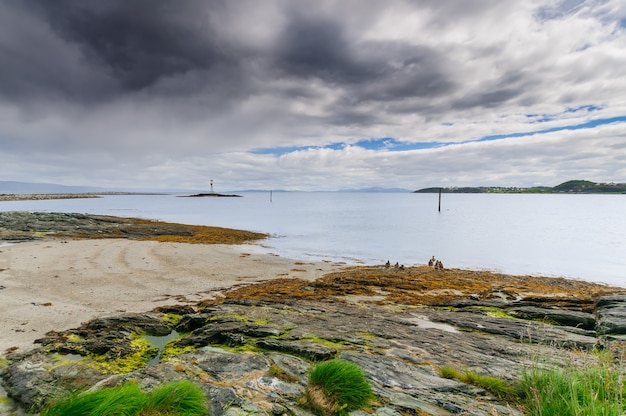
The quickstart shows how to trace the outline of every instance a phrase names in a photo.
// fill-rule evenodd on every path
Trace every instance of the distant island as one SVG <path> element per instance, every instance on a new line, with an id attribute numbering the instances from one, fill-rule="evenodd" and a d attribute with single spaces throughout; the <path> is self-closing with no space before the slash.
<path id="1" fill-rule="evenodd" d="M 626 194 L 626 183 L 597 183 L 585 180 L 571 180 L 553 187 L 541 186 L 524 188 L 524 187 L 438 187 L 425 188 L 414 191 L 414 193 L 437 193 L 441 191 L 443 193 L 522 193 L 545 194 Z"/>
<path id="2" fill-rule="evenodd" d="M 229 194 L 212 193 L 200 193 L 186 196 L 189 197 L 241 197 L 241 195 Z"/>

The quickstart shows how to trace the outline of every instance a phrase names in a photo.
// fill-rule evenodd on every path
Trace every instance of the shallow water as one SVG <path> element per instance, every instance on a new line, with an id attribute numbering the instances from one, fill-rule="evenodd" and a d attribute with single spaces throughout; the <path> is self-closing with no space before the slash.
<path id="1" fill-rule="evenodd" d="M 443 194 L 441 212 L 437 211 L 438 195 L 403 193 L 274 192 L 270 203 L 269 193 L 241 193 L 244 198 L 182 198 L 175 195 L 149 195 L 109 196 L 99 199 L 87 199 L 1 202 L 1 211 L 18 210 L 76 212 L 147 218 L 186 223 L 222 226 L 270 233 L 273 237 L 261 243 L 266 251 L 298 259 L 345 261 L 349 263 L 379 264 L 389 260 L 407 265 L 424 264 L 433 255 L 442 260 L 446 267 L 496 270 L 504 273 L 561 276 L 626 286 L 626 195 Z"/>
<path id="2" fill-rule="evenodd" d="M 159 350 L 156 356 L 149 360 L 146 366 L 152 366 L 156 365 L 160 362 L 161 356 L 164 350 L 167 343 L 172 340 L 176 339 L 180 335 L 175 329 L 171 333 L 163 336 L 152 336 L 148 335 L 144 336 L 147 342 L 153 346 L 159 349 Z"/>

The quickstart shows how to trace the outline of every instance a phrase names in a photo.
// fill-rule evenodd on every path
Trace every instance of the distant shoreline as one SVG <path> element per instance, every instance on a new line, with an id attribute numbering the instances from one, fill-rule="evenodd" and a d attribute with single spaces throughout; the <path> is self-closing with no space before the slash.
<path id="1" fill-rule="evenodd" d="M 599 183 L 583 180 L 571 180 L 552 187 L 545 186 L 527 187 L 484 187 L 432 187 L 420 189 L 412 193 L 502 193 L 527 194 L 626 194 L 626 184 L 622 183 Z"/>
<path id="2" fill-rule="evenodd" d="M 14 201 L 37 200 L 73 199 L 100 198 L 103 196 L 118 195 L 165 195 L 165 193 L 154 193 L 120 192 L 97 192 L 91 193 L 38 193 L 18 194 L 14 193 L 6 194 L 0 194 L 0 201 Z"/>

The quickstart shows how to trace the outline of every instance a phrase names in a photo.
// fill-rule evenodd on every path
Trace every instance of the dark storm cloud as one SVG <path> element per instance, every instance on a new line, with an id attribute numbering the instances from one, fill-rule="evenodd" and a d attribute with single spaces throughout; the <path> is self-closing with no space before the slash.
<path id="1" fill-rule="evenodd" d="M 343 24 L 341 15 L 287 7 L 281 10 L 282 24 L 271 41 L 262 46 L 252 46 L 253 40 L 245 32 L 234 35 L 224 29 L 230 16 L 247 12 L 228 2 L 192 0 L 133 0 L 90 1 L 78 0 L 35 0 L 27 3 L 9 0 L 9 11 L 22 16 L 27 24 L 17 23 L 11 31 L 16 37 L 10 41 L 10 64 L 1 69 L 0 92 L 17 100 L 61 98 L 70 103 L 87 104 L 140 93 L 156 99 L 161 96 L 195 97 L 188 104 L 215 109 L 257 94 L 281 95 L 287 90 L 274 88 L 273 83 L 282 79 L 305 83 L 309 80 L 317 80 L 322 84 L 290 89 L 297 97 L 315 99 L 320 86 L 334 89 L 337 99 L 325 108 L 332 123 L 339 124 L 343 122 L 339 114 L 346 111 L 348 124 L 355 114 L 364 121 L 378 119 L 357 107 L 365 103 L 381 103 L 442 96 L 452 91 L 457 84 L 447 71 L 451 64 L 444 52 L 429 46 L 401 41 L 379 41 L 361 40 L 356 36 L 365 28 L 349 29 Z M 426 108 L 424 103 L 403 103 L 408 109 Z M 259 26 L 273 23 L 258 21 Z"/>
<path id="2" fill-rule="evenodd" d="M 55 99 L 60 97 L 72 101 L 80 101 L 109 95 L 111 90 L 115 88 L 115 83 L 106 75 L 93 68 L 83 60 L 80 52 L 55 36 L 48 25 L 44 24 L 39 17 L 26 8 L 27 3 L 13 0 L 0 3 L 0 56 L 2 64 L 0 68 L 0 98 L 3 96 L 15 102 L 22 102 L 42 98 Z"/>
<path id="3" fill-rule="evenodd" d="M 371 76 L 368 69 L 356 64 L 353 59 L 349 43 L 339 24 L 327 19 L 317 18 L 313 19 L 300 16 L 296 16 L 288 24 L 281 35 L 273 59 L 278 68 L 284 76 L 304 77 L 316 77 L 329 82 L 359 82 Z"/>
<path id="4" fill-rule="evenodd" d="M 279 74 L 286 77 L 317 78 L 329 84 L 346 89 L 346 97 L 353 102 L 358 101 L 391 101 L 407 97 L 424 96 L 436 96 L 450 92 L 455 83 L 446 74 L 447 61 L 443 53 L 432 48 L 412 45 L 405 42 L 355 42 L 346 32 L 339 21 L 324 17 L 295 15 L 280 35 L 280 42 L 272 53 L 274 62 Z"/>
<path id="5" fill-rule="evenodd" d="M 57 1 L 35 0 L 28 2 L 9 0 L 2 6 L 0 48 L 3 64 L 0 68 L 0 94 L 15 101 L 28 104 L 62 99 L 62 103 L 81 105 L 104 104 L 120 98 L 138 95 L 155 99 L 172 97 L 189 98 L 189 107 L 202 106 L 214 109 L 224 106 L 244 93 L 247 85 L 240 63 L 245 61 L 246 57 L 236 44 L 221 36 L 212 26 L 224 9 L 220 2 L 147 0 L 126 1 L 122 0 L 100 1 L 62 0 Z"/>
<path id="6" fill-rule="evenodd" d="M 369 46 L 365 51 L 369 56 L 369 64 L 373 65 L 378 68 L 378 75 L 377 82 L 372 85 L 365 85 L 363 98 L 367 100 L 384 101 L 391 101 L 414 97 L 436 97 L 452 92 L 456 82 L 447 74 L 450 63 L 442 52 L 425 46 L 416 46 L 398 42 L 381 42 Z"/>
<path id="7" fill-rule="evenodd" d="M 218 63 L 228 62 L 229 57 L 219 43 L 218 38 L 210 25 L 212 8 L 220 8 L 219 4 L 207 4 L 188 0 L 175 1 L 155 0 L 142 0 L 128 1 L 124 0 L 98 1 L 66 0 L 53 1 L 39 0 L 37 5 L 51 26 L 62 38 L 79 47 L 89 61 L 114 78 L 122 88 L 133 91 L 142 89 L 154 84 L 161 79 L 196 70 L 209 70 Z"/>

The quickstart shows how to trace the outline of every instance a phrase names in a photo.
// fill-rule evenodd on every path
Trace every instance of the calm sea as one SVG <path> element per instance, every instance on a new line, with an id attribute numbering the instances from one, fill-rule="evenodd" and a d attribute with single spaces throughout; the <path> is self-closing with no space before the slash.
<path id="1" fill-rule="evenodd" d="M 272 238 L 262 242 L 258 250 L 298 259 L 335 260 L 351 263 L 378 264 L 388 260 L 406 265 L 423 264 L 433 255 L 442 260 L 446 267 L 486 269 L 508 273 L 571 277 L 626 287 L 626 195 L 542 195 L 488 194 L 443 194 L 441 212 L 437 211 L 438 195 L 432 194 L 392 193 L 274 192 L 271 201 L 269 193 L 242 193 L 243 198 L 187 198 L 176 195 L 155 195 L 107 196 L 97 199 L 1 202 L 0 211 L 17 210 L 75 212 L 146 218 L 185 223 L 222 226 L 270 233 Z"/>

